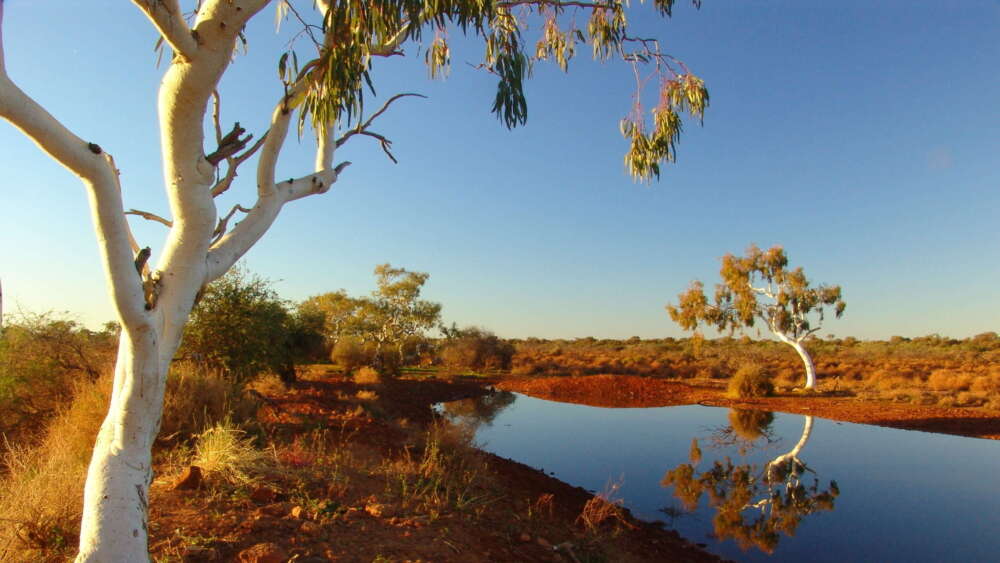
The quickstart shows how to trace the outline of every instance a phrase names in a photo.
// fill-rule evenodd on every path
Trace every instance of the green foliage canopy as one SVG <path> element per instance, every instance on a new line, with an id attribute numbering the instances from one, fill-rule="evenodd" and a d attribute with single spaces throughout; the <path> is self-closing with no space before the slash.
<path id="1" fill-rule="evenodd" d="M 668 304 L 666 308 L 671 318 L 686 330 L 695 330 L 701 323 L 731 332 L 754 326 L 756 320 L 763 320 L 772 332 L 799 341 L 820 329 L 825 307 L 832 307 L 837 318 L 841 317 L 846 306 L 839 286 L 820 285 L 812 288 L 801 267 L 789 270 L 787 257 L 782 247 L 776 245 L 765 252 L 752 244 L 743 258 L 729 254 L 723 257 L 720 272 L 722 283 L 716 285 L 713 303 L 709 303 L 701 281 L 693 281 L 688 290 L 680 294 L 678 305 Z"/>
<path id="2" fill-rule="evenodd" d="M 321 130 L 333 125 L 355 126 L 360 134 L 371 121 L 362 122 L 366 90 L 374 95 L 373 61 L 377 58 L 404 54 L 407 43 L 421 44 L 428 33 L 434 34 L 423 56 L 432 78 L 446 76 L 451 58 L 448 33 L 451 29 L 482 40 L 485 54 L 477 67 L 495 76 L 498 82 L 492 111 L 508 129 L 525 123 L 529 112 L 523 86 L 536 62 L 552 59 L 565 72 L 579 45 L 590 45 L 594 58 L 602 61 L 615 58 L 634 67 L 637 87 L 632 110 L 621 122 L 621 132 L 630 144 L 624 163 L 632 176 L 645 181 L 660 176 L 660 164 L 676 160 L 675 146 L 682 129 L 681 112 L 702 120 L 710 99 L 705 83 L 678 60 L 662 51 L 658 40 L 631 35 L 627 15 L 629 8 L 625 0 L 319 0 L 315 3 L 323 16 L 320 24 L 307 21 L 290 0 L 277 2 L 278 22 L 294 16 L 303 27 L 297 38 L 305 38 L 313 55 L 300 65 L 299 50 L 294 42 L 278 61 L 278 74 L 285 87 L 287 109 L 299 109 L 300 133 L 306 122 Z M 647 118 L 640 103 L 645 84 L 656 84 L 660 99 Z M 671 16 L 675 0 L 651 0 L 654 11 L 663 18 Z M 526 32 L 534 27 L 541 31 L 532 51 Z"/>

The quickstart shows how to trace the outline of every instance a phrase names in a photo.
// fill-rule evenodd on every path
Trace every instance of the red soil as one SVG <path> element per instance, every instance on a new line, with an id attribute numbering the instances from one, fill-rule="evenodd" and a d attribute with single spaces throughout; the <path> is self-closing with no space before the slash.
<path id="1" fill-rule="evenodd" d="M 632 376 L 597 375 L 576 377 L 547 377 L 527 379 L 510 379 L 498 384 L 499 388 L 552 400 L 606 407 L 639 407 L 668 406 L 698 403 L 713 406 L 734 407 L 812 415 L 842 421 L 990 439 L 1000 439 L 1000 413 L 980 408 L 952 408 L 883 401 L 860 400 L 850 396 L 828 395 L 787 394 L 759 399 L 727 399 L 719 386 L 702 385 L 698 386 L 672 380 Z"/>

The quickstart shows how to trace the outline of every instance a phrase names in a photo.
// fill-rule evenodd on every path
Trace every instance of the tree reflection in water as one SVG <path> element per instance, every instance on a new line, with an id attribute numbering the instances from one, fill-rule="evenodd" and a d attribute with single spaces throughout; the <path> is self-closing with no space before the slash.
<path id="1" fill-rule="evenodd" d="M 744 550 L 755 547 L 768 554 L 773 553 L 778 545 L 781 533 L 792 537 L 803 517 L 820 511 L 832 511 L 839 492 L 836 482 L 832 480 L 828 488 L 820 490 L 819 479 L 814 477 L 811 484 L 802 483 L 806 472 L 814 473 L 798 456 L 811 435 L 814 417 L 806 416 L 802 436 L 791 450 L 773 459 L 763 467 L 755 464 L 736 464 L 727 456 L 721 461 L 715 460 L 711 467 L 699 473 L 697 468 L 703 455 L 696 439 L 692 441 L 690 461 L 666 472 L 661 482 L 663 487 L 672 486 L 674 495 L 688 511 L 695 511 L 703 494 L 707 496 L 709 506 L 715 509 L 712 525 L 719 541 L 731 538 Z M 773 413 L 732 409 L 729 416 L 730 427 L 715 432 L 710 440 L 712 446 L 736 446 L 741 456 L 754 447 L 754 442 L 762 439 L 769 443 L 775 441 L 770 426 L 773 419 Z"/>
<path id="2" fill-rule="evenodd" d="M 477 397 L 448 402 L 442 405 L 442 413 L 452 421 L 469 425 L 473 430 L 483 425 L 490 426 L 499 413 L 514 403 L 516 394 L 505 391 L 491 391 L 490 393 Z"/>

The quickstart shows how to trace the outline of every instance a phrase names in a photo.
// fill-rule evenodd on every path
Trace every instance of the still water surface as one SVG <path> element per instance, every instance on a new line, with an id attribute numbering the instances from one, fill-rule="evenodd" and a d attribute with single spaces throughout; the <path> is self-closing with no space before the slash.
<path id="1" fill-rule="evenodd" d="M 483 449 L 543 470 L 566 482 L 597 492 L 608 490 L 609 482 L 621 484 L 615 495 L 639 518 L 662 521 L 692 541 L 705 543 L 712 552 L 739 561 L 1000 561 L 1000 442 L 867 426 L 796 415 L 696 406 L 610 409 L 547 401 L 517 394 L 497 393 L 475 403 L 472 399 L 443 405 L 444 411 L 477 425 L 476 439 Z M 693 438 L 699 451 L 691 452 Z"/>

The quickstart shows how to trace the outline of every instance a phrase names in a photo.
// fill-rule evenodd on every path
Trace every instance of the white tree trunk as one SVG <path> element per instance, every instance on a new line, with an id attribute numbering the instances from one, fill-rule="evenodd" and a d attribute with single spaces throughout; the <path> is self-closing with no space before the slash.
<path id="1" fill-rule="evenodd" d="M 124 330 L 121 335 L 109 412 L 100 429 L 89 468 L 85 488 L 78 561 L 125 562 L 148 561 L 147 538 L 148 490 L 152 478 L 151 449 L 158 431 L 162 412 L 166 370 L 159 360 L 158 338 L 154 330 L 145 330 L 135 336 Z"/>
<path id="2" fill-rule="evenodd" d="M 815 366 L 808 352 L 800 341 L 792 341 L 788 343 L 794 348 L 801 358 L 805 366 L 806 374 L 806 380 L 805 389 L 815 389 L 816 379 Z"/>
<path id="3" fill-rule="evenodd" d="M 777 329 L 776 331 L 772 326 L 772 332 L 783 342 L 793 347 L 799 355 L 804 364 L 806 372 L 806 380 L 805 389 L 815 389 L 816 379 L 815 367 L 810 355 L 803 345 L 801 340 L 791 338 Z"/>

